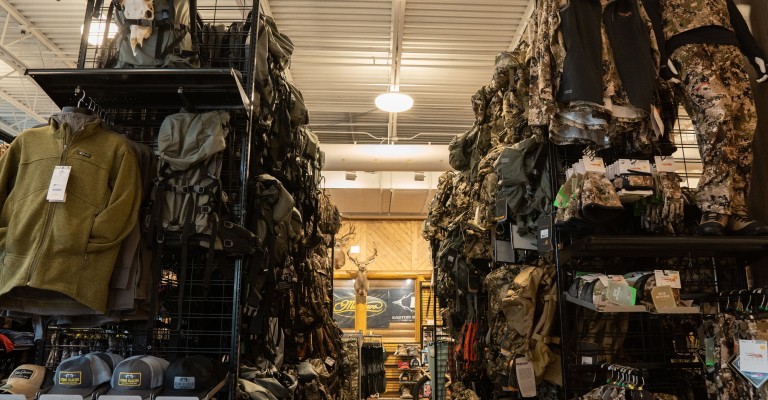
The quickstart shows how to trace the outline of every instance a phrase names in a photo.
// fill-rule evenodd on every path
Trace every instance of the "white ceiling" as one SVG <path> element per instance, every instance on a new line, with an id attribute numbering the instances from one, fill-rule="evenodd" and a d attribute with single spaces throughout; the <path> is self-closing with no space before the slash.
<path id="1" fill-rule="evenodd" d="M 468 129 L 473 123 L 470 98 L 480 87 L 489 83 L 495 55 L 511 47 L 530 0 L 314 0 L 261 0 L 263 11 L 273 16 L 280 30 L 290 36 L 296 46 L 289 77 L 303 93 L 310 112 L 311 123 L 321 142 L 327 144 L 447 144 L 453 136 Z M 57 108 L 23 72 L 27 68 L 74 68 L 80 43 L 80 30 L 84 16 L 85 0 L 0 0 L 0 130 L 12 135 L 44 121 Z M 356 198 L 363 201 L 346 201 L 341 197 L 363 195 L 362 189 L 339 189 L 334 199 L 348 215 L 423 215 L 431 189 L 396 189 L 410 192 L 389 192 L 395 188 L 367 188 L 377 193 Z M 377 95 L 387 90 L 392 84 L 415 99 L 413 110 L 397 115 L 376 110 L 373 101 Z M 420 166 L 419 171 L 444 169 L 445 159 L 431 167 Z M 244 0 L 219 0 L 218 5 L 239 4 Z M 368 171 L 378 168 L 374 165 L 359 169 Z"/>

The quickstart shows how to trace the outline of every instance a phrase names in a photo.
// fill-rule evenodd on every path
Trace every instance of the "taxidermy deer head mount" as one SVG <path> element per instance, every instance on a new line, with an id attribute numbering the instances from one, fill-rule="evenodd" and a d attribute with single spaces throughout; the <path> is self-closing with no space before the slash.
<path id="1" fill-rule="evenodd" d="M 334 258 L 333 263 L 334 269 L 341 269 L 345 265 L 346 261 L 346 257 L 344 253 L 343 249 L 347 244 L 351 242 L 354 237 L 356 233 L 354 224 L 350 224 L 348 232 L 342 236 L 337 238 L 334 243 Z"/>
<path id="2" fill-rule="evenodd" d="M 354 287 L 356 296 L 367 296 L 369 285 L 367 274 L 367 266 L 373 262 L 377 255 L 377 250 L 375 242 L 374 244 L 373 254 L 369 257 L 363 261 L 361 261 L 354 257 L 347 250 L 347 255 L 350 259 L 358 268 L 358 273 L 355 279 Z"/>

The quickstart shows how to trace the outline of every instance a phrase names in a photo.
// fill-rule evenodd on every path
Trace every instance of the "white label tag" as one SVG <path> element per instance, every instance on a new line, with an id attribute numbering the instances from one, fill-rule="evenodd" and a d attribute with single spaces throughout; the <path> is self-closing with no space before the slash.
<path id="1" fill-rule="evenodd" d="M 533 366 L 524 356 L 515 360 L 515 367 L 518 386 L 522 397 L 534 397 L 537 395 L 535 377 Z"/>
<path id="2" fill-rule="evenodd" d="M 333 358 L 329 357 L 327 357 L 324 362 L 324 363 L 330 367 L 333 367 L 335 364 L 335 360 Z"/>
<path id="3" fill-rule="evenodd" d="M 584 365 L 590 365 L 594 364 L 593 361 L 593 357 L 583 356 L 581 358 L 581 364 Z"/>
<path id="4" fill-rule="evenodd" d="M 545 239 L 549 237 L 549 230 L 547 229 L 545 229 L 540 232 L 540 237 L 541 239 Z"/>
<path id="5" fill-rule="evenodd" d="M 47 200 L 51 202 L 65 202 L 66 198 L 66 188 L 71 170 L 71 166 L 56 166 L 53 172 L 52 178 L 48 189 Z"/>
<path id="6" fill-rule="evenodd" d="M 675 163 L 674 158 L 670 156 L 661 158 L 663 157 L 656 156 L 654 159 L 655 163 L 656 171 L 661 172 L 676 172 Z"/>
<path id="7" fill-rule="evenodd" d="M 595 172 L 604 173 L 606 172 L 606 168 L 602 158 L 598 157 L 591 158 L 585 157 L 581 161 L 584 167 L 585 171 L 590 172 Z"/>
<path id="8" fill-rule="evenodd" d="M 673 288 L 681 289 L 681 284 L 679 271 L 667 270 L 655 270 L 656 286 L 669 286 Z"/>
<path id="9" fill-rule="evenodd" d="M 743 371 L 759 373 L 768 373 L 768 342 L 761 340 L 739 340 L 740 370 Z"/>
<path id="10" fill-rule="evenodd" d="M 651 169 L 650 162 L 647 160 L 642 160 L 620 159 L 619 162 L 619 174 L 640 173 L 651 174 Z"/>
<path id="11" fill-rule="evenodd" d="M 652 111 L 651 115 L 652 127 L 658 138 L 659 137 L 663 136 L 664 132 L 664 125 L 659 112 L 655 106 L 652 106 Z"/>

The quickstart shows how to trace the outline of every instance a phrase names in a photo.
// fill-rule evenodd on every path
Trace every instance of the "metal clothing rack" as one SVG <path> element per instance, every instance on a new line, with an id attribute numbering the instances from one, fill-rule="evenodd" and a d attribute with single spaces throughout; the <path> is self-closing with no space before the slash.
<path id="1" fill-rule="evenodd" d="M 230 209 L 236 222 L 245 226 L 246 194 L 250 168 L 251 141 L 258 123 L 251 100 L 255 90 L 256 33 L 259 27 L 259 1 L 241 1 L 224 4 L 224 0 L 213 0 L 200 7 L 196 0 L 190 0 L 190 32 L 193 42 L 197 41 L 197 23 L 217 24 L 244 23 L 249 15 L 252 22 L 247 33 L 248 40 L 238 52 L 243 58 L 234 61 L 237 68 L 158 69 L 150 68 L 124 69 L 96 69 L 98 54 L 107 41 L 107 28 L 100 44 L 94 46 L 88 42 L 91 20 L 104 15 L 110 22 L 115 11 L 113 1 L 87 0 L 77 69 L 33 69 L 26 72 L 60 108 L 77 104 L 91 109 L 130 139 L 156 148 L 156 132 L 166 116 L 182 109 L 191 112 L 226 110 L 230 112 L 230 128 L 221 176 L 222 188 L 230 198 Z M 204 277 L 206 250 L 192 249 L 184 286 L 178 280 L 179 257 L 176 249 L 165 248 L 162 257 L 163 277 L 157 289 L 162 304 L 163 296 L 175 296 L 174 292 L 184 288 L 182 310 L 167 309 L 158 315 L 150 315 L 152 329 L 145 321 L 120 325 L 120 330 L 134 341 L 126 352 L 133 354 L 151 354 L 168 357 L 203 354 L 223 360 L 230 374 L 222 389 L 227 394 L 218 398 L 234 399 L 240 348 L 241 302 L 244 263 L 242 258 L 216 260 L 215 266 L 220 272 L 211 277 L 207 296 L 200 290 Z M 44 363 L 49 353 L 57 351 L 47 339 L 38 352 L 38 363 Z M 49 332 L 65 333 L 67 329 L 53 329 Z M 183 314 L 184 327 L 176 323 Z"/>
<path id="2" fill-rule="evenodd" d="M 719 292 L 749 288 L 747 269 L 750 264 L 768 256 L 768 238 L 748 237 L 703 237 L 687 235 L 637 235 L 633 217 L 628 213 L 615 229 L 596 228 L 591 231 L 567 231 L 551 224 L 546 227 L 551 238 L 551 250 L 556 267 L 559 292 L 558 307 L 560 326 L 564 398 L 569 399 L 584 394 L 601 381 L 596 377 L 605 369 L 600 365 L 606 363 L 642 370 L 646 380 L 646 390 L 674 394 L 684 400 L 706 391 L 695 331 L 701 325 L 703 313 L 711 312 L 711 307 L 705 307 L 693 314 L 674 314 L 614 312 L 595 310 L 568 300 L 567 292 L 577 272 L 599 272 L 605 274 L 618 274 L 659 269 L 676 269 L 680 271 L 682 284 L 681 299 L 696 300 L 698 305 L 703 305 Z M 549 144 L 549 155 L 553 194 L 557 192 L 564 181 L 564 170 L 583 155 L 583 147 Z M 621 329 L 592 332 L 587 328 L 596 324 L 614 325 Z M 620 156 L 609 151 L 603 157 L 608 164 Z M 684 163 L 690 160 L 677 160 Z"/>

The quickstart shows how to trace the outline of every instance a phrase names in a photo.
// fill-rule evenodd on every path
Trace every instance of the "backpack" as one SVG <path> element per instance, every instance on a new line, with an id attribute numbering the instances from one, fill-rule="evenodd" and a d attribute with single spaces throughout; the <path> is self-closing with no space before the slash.
<path id="1" fill-rule="evenodd" d="M 113 0 L 112 4 L 116 11 L 116 23 L 119 28 L 118 34 L 107 44 L 99 58 L 99 67 L 104 68 L 144 68 L 149 67 L 172 68 L 185 68 L 200 67 L 199 58 L 190 33 L 190 9 L 188 0 L 152 0 L 153 11 L 145 11 L 144 16 L 152 15 L 151 19 L 142 18 L 127 11 L 135 10 L 131 3 L 138 2 L 144 3 L 145 0 Z M 152 32 L 147 38 L 143 39 L 143 43 L 132 45 L 133 39 L 140 32 Z"/>
<path id="2" fill-rule="evenodd" d="M 255 235 L 223 218 L 225 212 L 224 195 L 221 189 L 220 173 L 222 168 L 223 152 L 226 146 L 225 139 L 229 131 L 229 114 L 223 110 L 199 114 L 191 113 L 179 113 L 167 116 L 161 125 L 158 136 L 158 150 L 159 154 L 158 173 L 152 192 L 152 205 L 150 214 L 145 224 L 148 235 L 160 244 L 181 246 L 185 249 L 187 244 L 193 244 L 214 250 L 221 250 L 230 255 L 248 255 L 255 251 Z"/>

